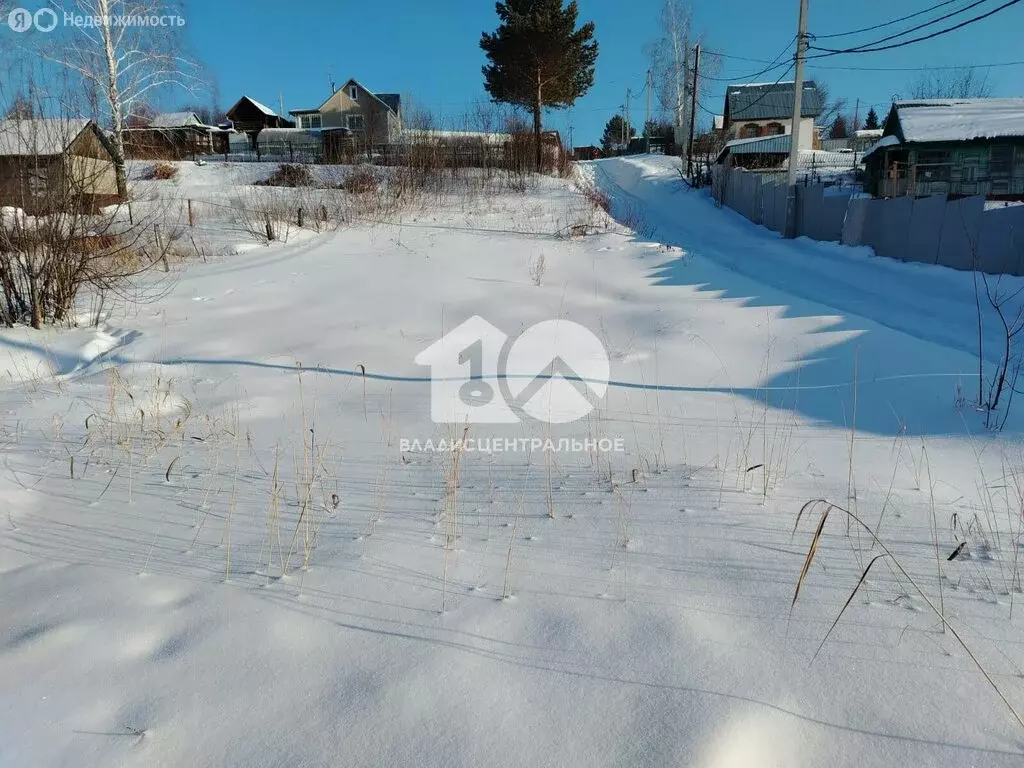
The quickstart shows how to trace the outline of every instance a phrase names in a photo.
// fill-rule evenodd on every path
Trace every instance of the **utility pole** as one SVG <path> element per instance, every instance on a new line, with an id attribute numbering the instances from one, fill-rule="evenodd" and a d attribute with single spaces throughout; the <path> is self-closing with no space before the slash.
<path id="1" fill-rule="evenodd" d="M 626 109 L 625 105 L 620 105 L 621 114 L 620 129 L 620 135 L 619 150 L 621 150 L 623 144 L 626 131 Z"/>
<path id="2" fill-rule="evenodd" d="M 697 104 L 700 55 L 701 50 L 699 42 L 695 47 L 694 60 L 694 71 L 691 98 L 691 111 L 687 152 L 687 175 L 692 181 L 696 164 L 693 163 L 693 150 Z"/>
<path id="3" fill-rule="evenodd" d="M 854 133 L 858 130 L 859 122 L 859 98 L 856 98 L 856 104 L 853 125 L 850 130 Z"/>
<path id="4" fill-rule="evenodd" d="M 632 98 L 631 89 L 627 87 L 625 105 L 625 121 L 626 125 L 625 130 L 625 140 L 626 148 L 628 151 L 628 146 L 631 140 L 631 96 Z"/>
<path id="5" fill-rule="evenodd" d="M 791 130 L 791 144 L 788 173 L 788 183 L 791 187 L 796 184 L 800 153 L 800 130 L 802 111 L 802 98 L 804 67 L 804 60 L 807 43 L 807 24 L 808 0 L 800 0 L 794 82 L 794 106 Z"/>
<path id="6" fill-rule="evenodd" d="M 647 72 L 646 92 L 647 96 L 646 103 L 646 116 L 644 126 L 644 131 L 646 139 L 645 146 L 646 152 L 650 154 L 650 136 L 648 131 L 652 115 L 652 87 L 653 79 L 651 70 L 649 68 Z"/>

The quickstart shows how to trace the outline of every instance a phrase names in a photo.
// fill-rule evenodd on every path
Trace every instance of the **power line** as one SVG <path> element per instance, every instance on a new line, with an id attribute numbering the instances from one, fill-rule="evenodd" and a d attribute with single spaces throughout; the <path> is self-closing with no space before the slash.
<path id="1" fill-rule="evenodd" d="M 877 71 L 882 72 L 911 71 L 953 70 L 971 67 L 982 69 L 1024 65 L 1024 60 L 1018 61 L 955 65 L 947 65 L 912 67 L 873 67 L 816 65 L 816 69 L 836 71 Z M 718 51 L 707 51 L 708 55 L 714 55 L 724 58 L 766 64 L 772 64 L 770 60 L 736 56 Z M 736 81 L 739 77 L 723 79 L 721 81 Z M 705 76 L 701 76 L 705 79 L 710 79 Z"/>
<path id="2" fill-rule="evenodd" d="M 780 53 L 771 61 L 759 63 L 767 63 L 768 67 L 752 74 L 740 77 L 729 78 L 728 81 L 739 80 L 750 81 L 767 73 L 777 69 L 787 63 L 779 61 L 789 52 L 793 42 L 792 38 Z M 734 58 L 738 60 L 742 57 L 728 56 L 719 52 L 713 51 L 704 51 L 705 56 L 721 56 L 724 58 Z M 703 78 L 707 80 L 718 81 L 725 81 L 725 79 L 704 75 Z"/>
<path id="3" fill-rule="evenodd" d="M 947 65 L 924 67 L 869 67 L 847 66 L 826 66 L 816 65 L 815 69 L 834 71 L 862 71 L 885 72 L 909 72 L 943 70 L 957 70 L 969 68 L 984 69 L 1024 65 L 1024 60 L 1018 61 L 977 64 L 955 65 Z"/>
<path id="4" fill-rule="evenodd" d="M 1004 4 L 985 13 L 971 18 L 953 26 L 916 38 L 887 45 L 875 45 L 882 40 L 859 47 L 843 50 L 823 48 L 816 46 L 808 46 L 813 49 L 826 52 L 807 58 L 812 59 L 822 58 L 847 53 L 867 53 L 898 48 L 938 37 L 965 27 L 976 22 L 980 21 L 1021 2 L 1021 0 L 1010 0 Z M 983 3 L 987 0 L 979 0 Z M 882 39 L 893 39 L 890 37 Z"/>
<path id="5" fill-rule="evenodd" d="M 814 35 L 818 39 L 827 39 L 840 37 L 851 36 L 893 25 L 922 15 L 959 1 L 960 0 L 945 0 L 945 1 L 932 6 L 917 12 L 894 19 L 890 21 L 846 32 L 834 33 L 822 35 Z"/>
<path id="6" fill-rule="evenodd" d="M 968 5 L 917 25 L 874 41 L 860 45 L 847 49 L 821 49 L 824 50 L 829 50 L 836 53 L 843 52 L 857 52 L 859 49 L 884 43 L 904 36 L 910 33 L 915 32 L 953 17 L 984 4 L 990 0 L 975 0 Z"/>

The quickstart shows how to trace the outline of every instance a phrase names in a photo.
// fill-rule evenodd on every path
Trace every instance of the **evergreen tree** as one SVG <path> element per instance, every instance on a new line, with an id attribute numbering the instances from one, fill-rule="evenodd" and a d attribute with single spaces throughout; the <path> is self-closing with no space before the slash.
<path id="1" fill-rule="evenodd" d="M 607 154 L 614 152 L 617 148 L 627 145 L 632 138 L 636 135 L 635 129 L 625 121 L 621 115 L 616 114 L 606 124 L 601 140 L 601 146 L 603 151 Z"/>
<path id="2" fill-rule="evenodd" d="M 848 137 L 848 131 L 846 118 L 841 114 L 837 115 L 831 126 L 829 134 L 829 138 L 834 139 L 844 139 Z"/>
<path id="3" fill-rule="evenodd" d="M 31 101 L 25 95 L 19 94 L 14 98 L 6 115 L 6 119 L 21 120 L 28 120 L 35 117 L 35 110 Z"/>
<path id="4" fill-rule="evenodd" d="M 873 106 L 871 107 L 867 115 L 864 126 L 865 130 L 876 130 L 880 128 L 878 115 Z"/>
<path id="5" fill-rule="evenodd" d="M 495 5 L 500 24 L 493 34 L 483 33 L 479 44 L 489 60 L 483 68 L 485 88 L 494 101 L 528 108 L 532 111 L 537 167 L 541 166 L 541 121 L 543 107 L 564 108 L 570 106 L 593 86 L 598 44 L 593 40 L 594 24 L 588 21 L 577 29 L 578 6 L 574 0 L 563 8 L 561 0 L 505 0 Z"/>

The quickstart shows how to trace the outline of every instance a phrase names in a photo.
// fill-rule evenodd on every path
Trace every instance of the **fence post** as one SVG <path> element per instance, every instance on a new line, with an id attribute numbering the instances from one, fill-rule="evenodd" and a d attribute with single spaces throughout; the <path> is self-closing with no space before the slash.
<path id="1" fill-rule="evenodd" d="M 160 236 L 159 224 L 154 224 L 154 236 L 165 273 L 169 271 L 169 265 L 166 252 L 163 247 Z"/>
<path id="2" fill-rule="evenodd" d="M 303 214 L 303 210 L 300 206 L 297 211 L 297 225 L 301 228 L 303 225 L 304 219 Z"/>
<path id="3" fill-rule="evenodd" d="M 275 234 L 269 215 L 266 215 L 265 222 L 266 234 L 268 241 L 273 241 L 276 239 Z"/>
<path id="4" fill-rule="evenodd" d="M 190 228 L 194 228 L 195 222 L 193 211 L 192 200 L 188 198 L 187 202 L 188 210 L 188 219 Z"/>
<path id="5" fill-rule="evenodd" d="M 289 152 L 289 161 L 294 164 L 294 151 L 292 142 L 289 140 L 288 144 Z"/>

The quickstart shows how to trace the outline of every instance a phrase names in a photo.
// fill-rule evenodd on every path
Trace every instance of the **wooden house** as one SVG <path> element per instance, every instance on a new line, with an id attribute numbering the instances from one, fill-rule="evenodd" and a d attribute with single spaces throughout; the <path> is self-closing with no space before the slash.
<path id="1" fill-rule="evenodd" d="M 354 79 L 350 79 L 344 86 L 333 93 L 318 108 L 292 110 L 289 114 L 295 117 L 300 128 L 314 130 L 347 129 L 346 138 L 366 148 L 388 144 L 396 140 L 402 129 L 401 110 L 401 100 L 399 94 L 374 93 Z"/>
<path id="2" fill-rule="evenodd" d="M 864 157 L 867 191 L 879 197 L 945 195 L 955 196 L 984 195 L 991 199 L 1008 200 L 1024 200 L 1024 98 L 990 98 L 986 99 L 943 99 L 900 101 L 893 103 L 881 138 Z"/>

